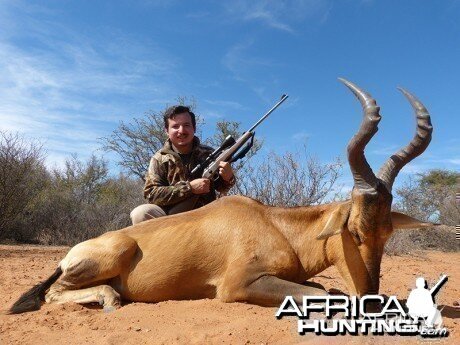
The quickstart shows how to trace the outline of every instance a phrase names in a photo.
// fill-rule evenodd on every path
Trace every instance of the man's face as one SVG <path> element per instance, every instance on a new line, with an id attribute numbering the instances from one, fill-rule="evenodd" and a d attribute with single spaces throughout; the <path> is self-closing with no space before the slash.
<path id="1" fill-rule="evenodd" d="M 170 140 L 175 147 L 179 149 L 184 149 L 191 148 L 195 132 L 193 126 L 191 117 L 189 113 L 187 112 L 175 115 L 172 119 L 168 119 L 168 127 L 166 131 Z"/>

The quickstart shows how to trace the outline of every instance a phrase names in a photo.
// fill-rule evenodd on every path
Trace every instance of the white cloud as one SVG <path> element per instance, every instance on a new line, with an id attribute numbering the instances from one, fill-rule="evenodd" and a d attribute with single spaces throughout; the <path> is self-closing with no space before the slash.
<path id="1" fill-rule="evenodd" d="M 228 15 L 234 20 L 241 21 L 252 21 L 261 23 L 271 28 L 292 34 L 296 33 L 295 25 L 299 23 L 303 22 L 305 18 L 318 18 L 320 23 L 326 21 L 332 6 L 332 0 L 290 0 L 286 1 L 272 0 L 262 0 L 252 1 L 239 0 L 226 3 L 225 8 Z"/>
<path id="2" fill-rule="evenodd" d="M 202 19 L 211 16 L 211 13 L 207 11 L 199 11 L 195 12 L 187 13 L 186 18 L 195 19 Z"/>
<path id="3" fill-rule="evenodd" d="M 179 61 L 153 42 L 135 37 L 128 37 L 113 30 L 100 30 L 91 37 L 69 29 L 53 19 L 54 13 L 43 7 L 34 7 L 17 2 L 13 4 L 1 4 L 0 63 L 0 129 L 25 133 L 31 137 L 44 139 L 49 161 L 64 154 L 76 152 L 85 157 L 98 147 L 97 138 L 107 135 L 117 122 L 133 112 L 133 105 L 138 107 L 140 101 L 150 105 L 159 99 L 170 99 L 173 92 L 170 80 L 180 80 L 175 71 Z M 34 17 L 38 14 L 49 15 L 51 19 L 39 20 Z M 33 44 L 23 44 L 24 40 L 33 42 Z"/>
<path id="4" fill-rule="evenodd" d="M 441 163 L 449 165 L 460 165 L 460 158 L 454 157 L 456 158 L 452 158 L 436 159 L 430 159 L 429 162 L 436 163 Z"/>
<path id="5" fill-rule="evenodd" d="M 234 45 L 228 49 L 222 60 L 223 66 L 229 70 L 232 78 L 247 85 L 264 103 L 269 104 L 273 101 L 270 96 L 266 94 L 266 84 L 268 83 L 272 86 L 277 84 L 276 80 L 267 81 L 271 79 L 269 73 L 269 69 L 278 65 L 265 57 L 258 57 L 253 50 L 254 39 L 246 39 L 245 41 Z M 261 76 L 263 76 L 264 84 L 260 85 Z"/>
<path id="6" fill-rule="evenodd" d="M 247 78 L 247 73 L 249 70 L 253 70 L 257 68 L 270 67 L 275 64 L 269 60 L 265 58 L 256 57 L 254 54 L 250 54 L 249 52 L 252 47 L 254 42 L 251 38 L 246 41 L 236 44 L 229 48 L 227 52 L 224 56 L 222 60 L 223 65 L 229 70 L 233 73 L 234 78 L 241 81 L 245 81 Z"/>
<path id="7" fill-rule="evenodd" d="M 203 100 L 207 103 L 211 105 L 220 107 L 236 109 L 236 110 L 240 110 L 244 109 L 243 105 L 242 105 L 239 103 L 234 101 L 220 100 L 212 100 L 206 99 L 208 100 Z"/>
<path id="8" fill-rule="evenodd" d="M 377 155 L 390 156 L 398 152 L 401 147 L 397 145 L 393 144 L 391 144 L 389 145 L 380 147 L 371 151 L 370 153 L 373 154 Z"/>
<path id="9" fill-rule="evenodd" d="M 412 175 L 413 175 L 427 171 L 433 168 L 433 165 L 426 162 L 421 162 L 413 163 L 415 162 L 410 162 L 402 168 L 399 174 Z"/>
<path id="10" fill-rule="evenodd" d="M 458 165 L 460 165 L 460 158 L 456 158 L 454 159 L 448 159 L 447 162 L 451 164 Z"/>
<path id="11" fill-rule="evenodd" d="M 298 132 L 292 135 L 292 139 L 296 141 L 305 142 L 309 139 L 311 135 L 308 133 L 304 131 L 300 131 L 302 132 Z"/>
<path id="12" fill-rule="evenodd" d="M 295 32 L 288 24 L 284 23 L 277 19 L 273 12 L 267 9 L 266 6 L 258 6 L 252 9 L 248 12 L 246 12 L 245 19 L 250 20 L 259 20 L 266 23 L 270 27 L 291 33 Z"/>

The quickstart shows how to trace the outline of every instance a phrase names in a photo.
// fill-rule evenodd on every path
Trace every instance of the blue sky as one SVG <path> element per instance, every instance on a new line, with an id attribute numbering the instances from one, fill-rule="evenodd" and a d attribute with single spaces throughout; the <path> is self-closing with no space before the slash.
<path id="1" fill-rule="evenodd" d="M 460 0 L 399 0 L 195 1 L 142 0 L 138 1 L 0 1 L 0 130 L 20 131 L 27 137 L 42 140 L 48 153 L 48 165 L 59 165 L 73 152 L 84 158 L 100 147 L 98 138 L 109 135 L 121 120 L 128 122 L 150 110 L 160 110 L 180 96 L 195 98 L 198 112 L 206 120 L 202 137 L 211 136 L 216 121 L 223 119 L 241 122 L 244 128 L 249 127 L 285 92 L 291 97 L 256 132 L 264 141 L 264 151 L 296 151 L 307 141 L 308 152 L 327 163 L 338 156 L 345 157 L 346 145 L 359 126 L 362 115 L 359 104 L 345 87 L 337 81 L 337 77 L 344 77 L 358 84 L 374 96 L 381 107 L 380 131 L 366 149 L 368 159 L 375 171 L 394 152 L 409 142 L 414 135 L 415 125 L 412 109 L 395 87 L 403 86 L 418 96 L 431 112 L 434 126 L 433 142 L 425 153 L 403 169 L 401 181 L 410 174 L 433 168 L 460 169 L 459 107 L 460 55 Z M 346 166 L 341 183 L 350 185 L 350 175 Z M 112 163 L 117 157 L 108 155 Z"/>

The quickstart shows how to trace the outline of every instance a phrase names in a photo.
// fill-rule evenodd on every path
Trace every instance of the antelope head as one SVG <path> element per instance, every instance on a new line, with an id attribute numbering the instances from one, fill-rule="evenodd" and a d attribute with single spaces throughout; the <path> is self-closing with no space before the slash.
<path id="1" fill-rule="evenodd" d="M 425 151 L 431 139 L 432 129 L 429 113 L 420 101 L 406 90 L 399 88 L 414 109 L 417 123 L 416 135 L 408 145 L 390 157 L 383 165 L 377 174 L 373 172 L 366 159 L 364 152 L 365 147 L 378 130 L 377 126 L 381 118 L 379 111 L 380 110 L 372 96 L 347 80 L 340 79 L 353 93 L 358 99 L 362 105 L 364 116 L 359 130 L 350 141 L 347 148 L 348 159 L 354 182 L 351 200 L 341 205 L 338 219 L 341 219 L 341 227 L 333 226 L 334 231 L 328 231 L 327 227 L 318 238 L 325 238 L 344 231 L 348 231 L 356 245 L 368 273 L 368 294 L 378 293 L 379 283 L 380 265 L 385 244 L 395 229 L 427 227 L 434 224 L 422 222 L 401 213 L 391 212 L 392 196 L 392 187 L 398 173 L 406 164 Z"/>

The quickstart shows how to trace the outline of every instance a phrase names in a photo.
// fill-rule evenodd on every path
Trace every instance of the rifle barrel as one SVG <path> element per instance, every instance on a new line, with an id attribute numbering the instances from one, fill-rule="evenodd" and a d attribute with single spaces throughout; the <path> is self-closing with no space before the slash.
<path id="1" fill-rule="evenodd" d="M 248 132 L 251 132 L 266 118 L 280 105 L 288 98 L 288 95 L 284 94 L 281 98 L 279 102 L 272 107 L 262 118 L 248 130 Z"/>

